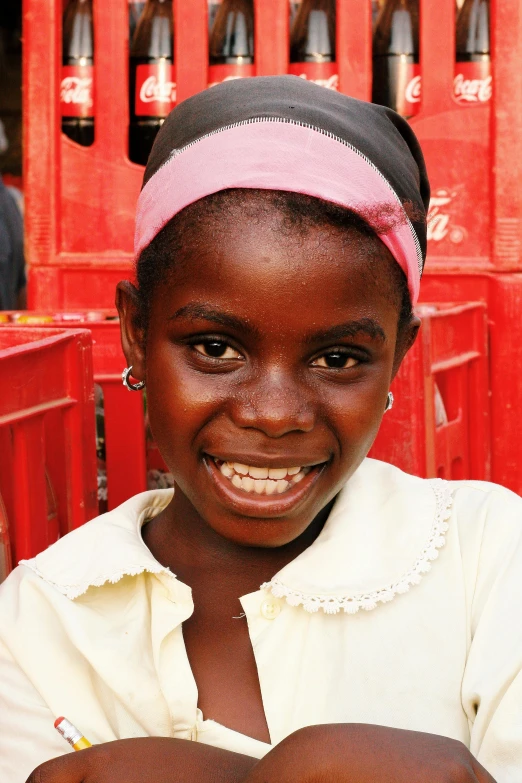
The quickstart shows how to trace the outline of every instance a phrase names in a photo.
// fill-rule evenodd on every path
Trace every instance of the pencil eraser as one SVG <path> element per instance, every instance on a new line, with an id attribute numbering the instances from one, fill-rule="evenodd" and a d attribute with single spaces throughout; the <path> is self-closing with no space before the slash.
<path id="1" fill-rule="evenodd" d="M 64 720 L 64 716 L 57 718 L 55 722 L 54 723 L 54 727 L 57 728 L 60 723 Z"/>

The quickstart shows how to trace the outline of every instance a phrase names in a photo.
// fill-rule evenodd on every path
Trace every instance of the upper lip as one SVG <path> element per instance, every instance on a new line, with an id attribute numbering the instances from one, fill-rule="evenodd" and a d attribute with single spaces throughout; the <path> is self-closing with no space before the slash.
<path id="1" fill-rule="evenodd" d="M 321 458 L 317 459 L 309 458 L 303 459 L 302 455 L 297 457 L 293 456 L 279 456 L 275 459 L 274 456 L 265 456 L 257 454 L 241 455 L 236 454 L 232 456 L 229 454 L 225 455 L 221 454 L 206 452 L 207 456 L 224 462 L 237 463 L 253 467 L 266 468 L 304 467 L 311 467 L 323 464 L 329 459 Z"/>

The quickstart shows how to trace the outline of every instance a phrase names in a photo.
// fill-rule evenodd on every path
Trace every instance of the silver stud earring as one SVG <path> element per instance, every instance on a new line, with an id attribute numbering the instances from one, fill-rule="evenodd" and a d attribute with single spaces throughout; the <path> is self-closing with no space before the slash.
<path id="1" fill-rule="evenodd" d="M 394 396 L 392 392 L 389 392 L 387 398 L 387 402 L 385 408 L 385 413 L 392 409 L 392 408 L 394 404 Z"/>
<path id="2" fill-rule="evenodd" d="M 130 391 L 138 391 L 142 390 L 145 386 L 145 381 L 139 381 L 138 383 L 134 384 L 129 381 L 132 371 L 132 366 L 124 369 L 122 373 L 122 382 L 125 387 Z"/>

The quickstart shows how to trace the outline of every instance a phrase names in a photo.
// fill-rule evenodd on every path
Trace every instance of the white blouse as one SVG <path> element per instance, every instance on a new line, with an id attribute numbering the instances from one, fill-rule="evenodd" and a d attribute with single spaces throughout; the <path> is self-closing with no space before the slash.
<path id="1" fill-rule="evenodd" d="M 482 482 L 421 480 L 384 463 L 366 459 L 340 494 L 317 541 L 258 590 L 241 598 L 253 648 L 272 745 L 306 724 L 366 722 L 445 735 L 462 741 L 499 783 L 522 782 L 522 499 L 503 488 Z M 23 562 L 0 587 L 0 783 L 22 783 L 37 764 L 70 750 L 52 726 L 56 716 L 65 715 L 95 744 L 128 737 L 160 736 L 190 739 L 261 758 L 272 747 L 220 725 L 200 713 L 196 685 L 185 650 L 181 626 L 193 611 L 191 589 L 153 558 L 140 536 L 141 525 L 169 504 L 171 489 L 143 493 L 70 534 L 32 560 Z"/>

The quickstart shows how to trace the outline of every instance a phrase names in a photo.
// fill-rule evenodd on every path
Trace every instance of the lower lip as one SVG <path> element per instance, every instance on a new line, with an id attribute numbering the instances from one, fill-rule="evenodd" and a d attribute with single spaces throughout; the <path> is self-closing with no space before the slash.
<path id="1" fill-rule="evenodd" d="M 232 506 L 234 510 L 247 516 L 258 517 L 274 517 L 281 516 L 292 511 L 303 502 L 325 468 L 325 463 L 312 467 L 303 479 L 280 495 L 260 495 L 247 493 L 235 487 L 228 478 L 223 475 L 215 463 L 212 457 L 205 455 L 204 462 L 219 496 L 226 504 Z"/>

